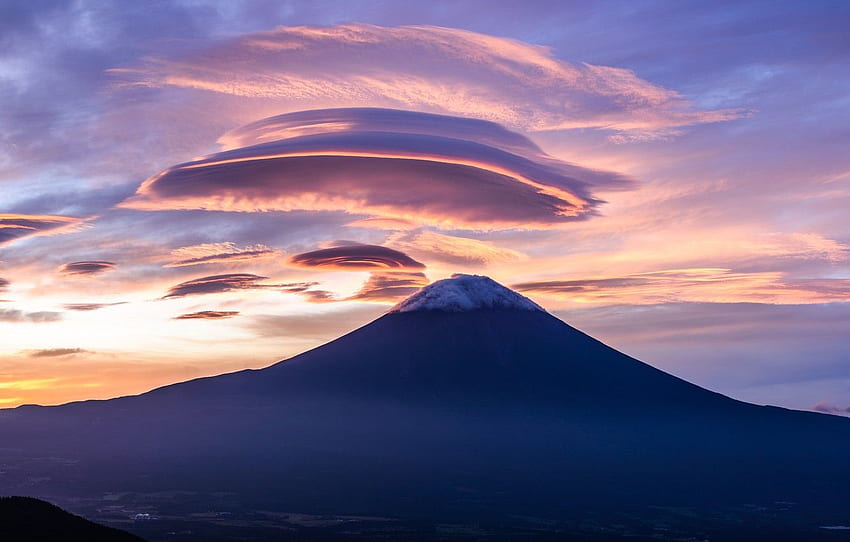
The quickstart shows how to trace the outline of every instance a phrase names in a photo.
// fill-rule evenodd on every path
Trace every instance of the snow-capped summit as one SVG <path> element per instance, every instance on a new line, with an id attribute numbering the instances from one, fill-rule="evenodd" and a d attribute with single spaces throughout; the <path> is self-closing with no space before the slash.
<path id="1" fill-rule="evenodd" d="M 389 312 L 437 311 L 460 312 L 482 309 L 508 309 L 528 311 L 544 311 L 544 309 L 529 299 L 485 276 L 462 274 L 455 274 L 450 278 L 436 281 L 394 306 Z"/>

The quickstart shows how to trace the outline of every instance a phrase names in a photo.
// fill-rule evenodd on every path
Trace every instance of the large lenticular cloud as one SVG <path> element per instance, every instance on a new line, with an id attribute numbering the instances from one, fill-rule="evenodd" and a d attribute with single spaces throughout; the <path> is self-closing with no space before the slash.
<path id="1" fill-rule="evenodd" d="M 142 66 L 112 70 L 128 86 L 193 88 L 223 95 L 283 102 L 303 109 L 347 105 L 381 105 L 484 118 L 530 130 L 577 128 L 596 128 L 615 131 L 619 136 L 645 138 L 668 134 L 683 126 L 734 119 L 747 113 L 734 109 L 702 111 L 677 92 L 654 85 L 626 69 L 563 61 L 553 56 L 549 48 L 459 29 L 430 26 L 384 27 L 357 23 L 326 27 L 293 26 L 239 36 L 181 57 L 150 59 Z"/>
<path id="2" fill-rule="evenodd" d="M 312 111 L 283 115 L 255 123 L 225 136 L 225 145 L 249 144 L 169 168 L 145 181 L 123 207 L 146 210 L 197 209 L 228 211 L 338 211 L 407 220 L 436 227 L 487 230 L 509 228 L 540 228 L 558 223 L 585 219 L 593 214 L 600 202 L 591 195 L 591 188 L 624 188 L 631 181 L 619 174 L 596 171 L 553 159 L 522 136 L 489 122 L 398 110 L 360 108 Z"/>

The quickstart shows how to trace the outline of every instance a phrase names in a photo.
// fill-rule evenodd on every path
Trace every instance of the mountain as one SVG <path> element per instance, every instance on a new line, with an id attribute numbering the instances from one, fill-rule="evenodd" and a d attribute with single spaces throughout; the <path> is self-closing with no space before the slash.
<path id="1" fill-rule="evenodd" d="M 45 501 L 26 497 L 0 497 L 0 539 L 17 542 L 71 542 L 84 540 L 91 542 L 143 542 L 141 538 L 119 530 L 96 524 L 69 513 Z"/>
<path id="2" fill-rule="evenodd" d="M 487 533 L 594 536 L 607 529 L 604 539 L 630 535 L 646 531 L 655 538 L 712 534 L 712 540 L 733 540 L 746 525 L 747 540 L 816 540 L 842 531 L 819 529 L 850 523 L 845 504 L 850 501 L 850 420 L 833 416 L 746 404 L 696 386 L 627 356 L 574 329 L 524 297 L 485 277 L 459 275 L 427 286 L 373 322 L 327 344 L 261 370 L 248 370 L 166 386 L 138 396 L 49 407 L 28 406 L 0 411 L 1 460 L 17 469 L 0 478 L 0 492 L 52 495 L 95 503 L 105 492 L 137 496 L 136 505 L 169 492 L 168 508 L 213 507 L 242 511 L 270 510 L 362 518 L 395 518 L 426 538 L 440 525 L 473 525 Z M 448 535 L 463 538 L 471 532 L 453 528 Z"/>

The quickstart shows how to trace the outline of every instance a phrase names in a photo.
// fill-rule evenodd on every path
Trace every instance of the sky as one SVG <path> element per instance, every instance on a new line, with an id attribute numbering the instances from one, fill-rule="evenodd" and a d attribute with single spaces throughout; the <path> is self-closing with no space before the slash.
<path id="1" fill-rule="evenodd" d="M 133 394 L 185 379 L 269 365 L 365 324 L 420 287 L 457 272 L 486 275 L 525 294 L 566 322 L 647 363 L 713 390 L 747 401 L 840 414 L 850 414 L 850 33 L 850 6 L 846 2 L 618 1 L 584 2 L 202 1 L 115 2 L 27 0 L 0 3 L 0 390 L 0 408 Z"/>

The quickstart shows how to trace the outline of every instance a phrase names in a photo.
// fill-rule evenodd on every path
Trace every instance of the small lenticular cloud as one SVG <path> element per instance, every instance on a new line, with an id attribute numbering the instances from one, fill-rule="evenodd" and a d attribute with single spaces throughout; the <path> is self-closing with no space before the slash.
<path id="1" fill-rule="evenodd" d="M 33 215 L 0 213 L 0 246 L 28 237 L 52 235 L 76 230 L 86 220 L 81 218 L 55 215 Z"/>
<path id="2" fill-rule="evenodd" d="M 332 247 L 295 255 L 290 260 L 293 265 L 304 267 L 314 267 L 344 270 L 406 269 L 424 269 L 425 265 L 411 258 L 402 252 L 378 245 L 354 244 L 347 244 L 340 246 Z"/>
<path id="3" fill-rule="evenodd" d="M 239 311 L 221 311 L 207 310 L 191 313 L 183 314 L 176 317 L 173 319 L 179 320 L 198 319 L 217 320 L 231 318 L 239 314 Z"/>
<path id="4" fill-rule="evenodd" d="M 182 248 L 172 251 L 172 256 L 179 259 L 164 265 L 164 267 L 180 267 L 220 263 L 230 263 L 279 256 L 281 252 L 264 245 L 257 245 L 241 248 L 230 242 L 198 245 Z"/>
<path id="5" fill-rule="evenodd" d="M 64 264 L 59 269 L 59 273 L 66 275 L 96 275 L 116 268 L 117 264 L 106 261 L 81 261 Z"/>
<path id="6" fill-rule="evenodd" d="M 307 290 L 317 284 L 313 282 L 304 282 L 277 284 L 269 284 L 259 282 L 269 277 L 241 273 L 234 273 L 202 277 L 181 283 L 172 287 L 162 299 L 175 298 L 198 295 L 223 293 L 232 291 L 270 289 L 286 292 L 299 293 Z"/>

